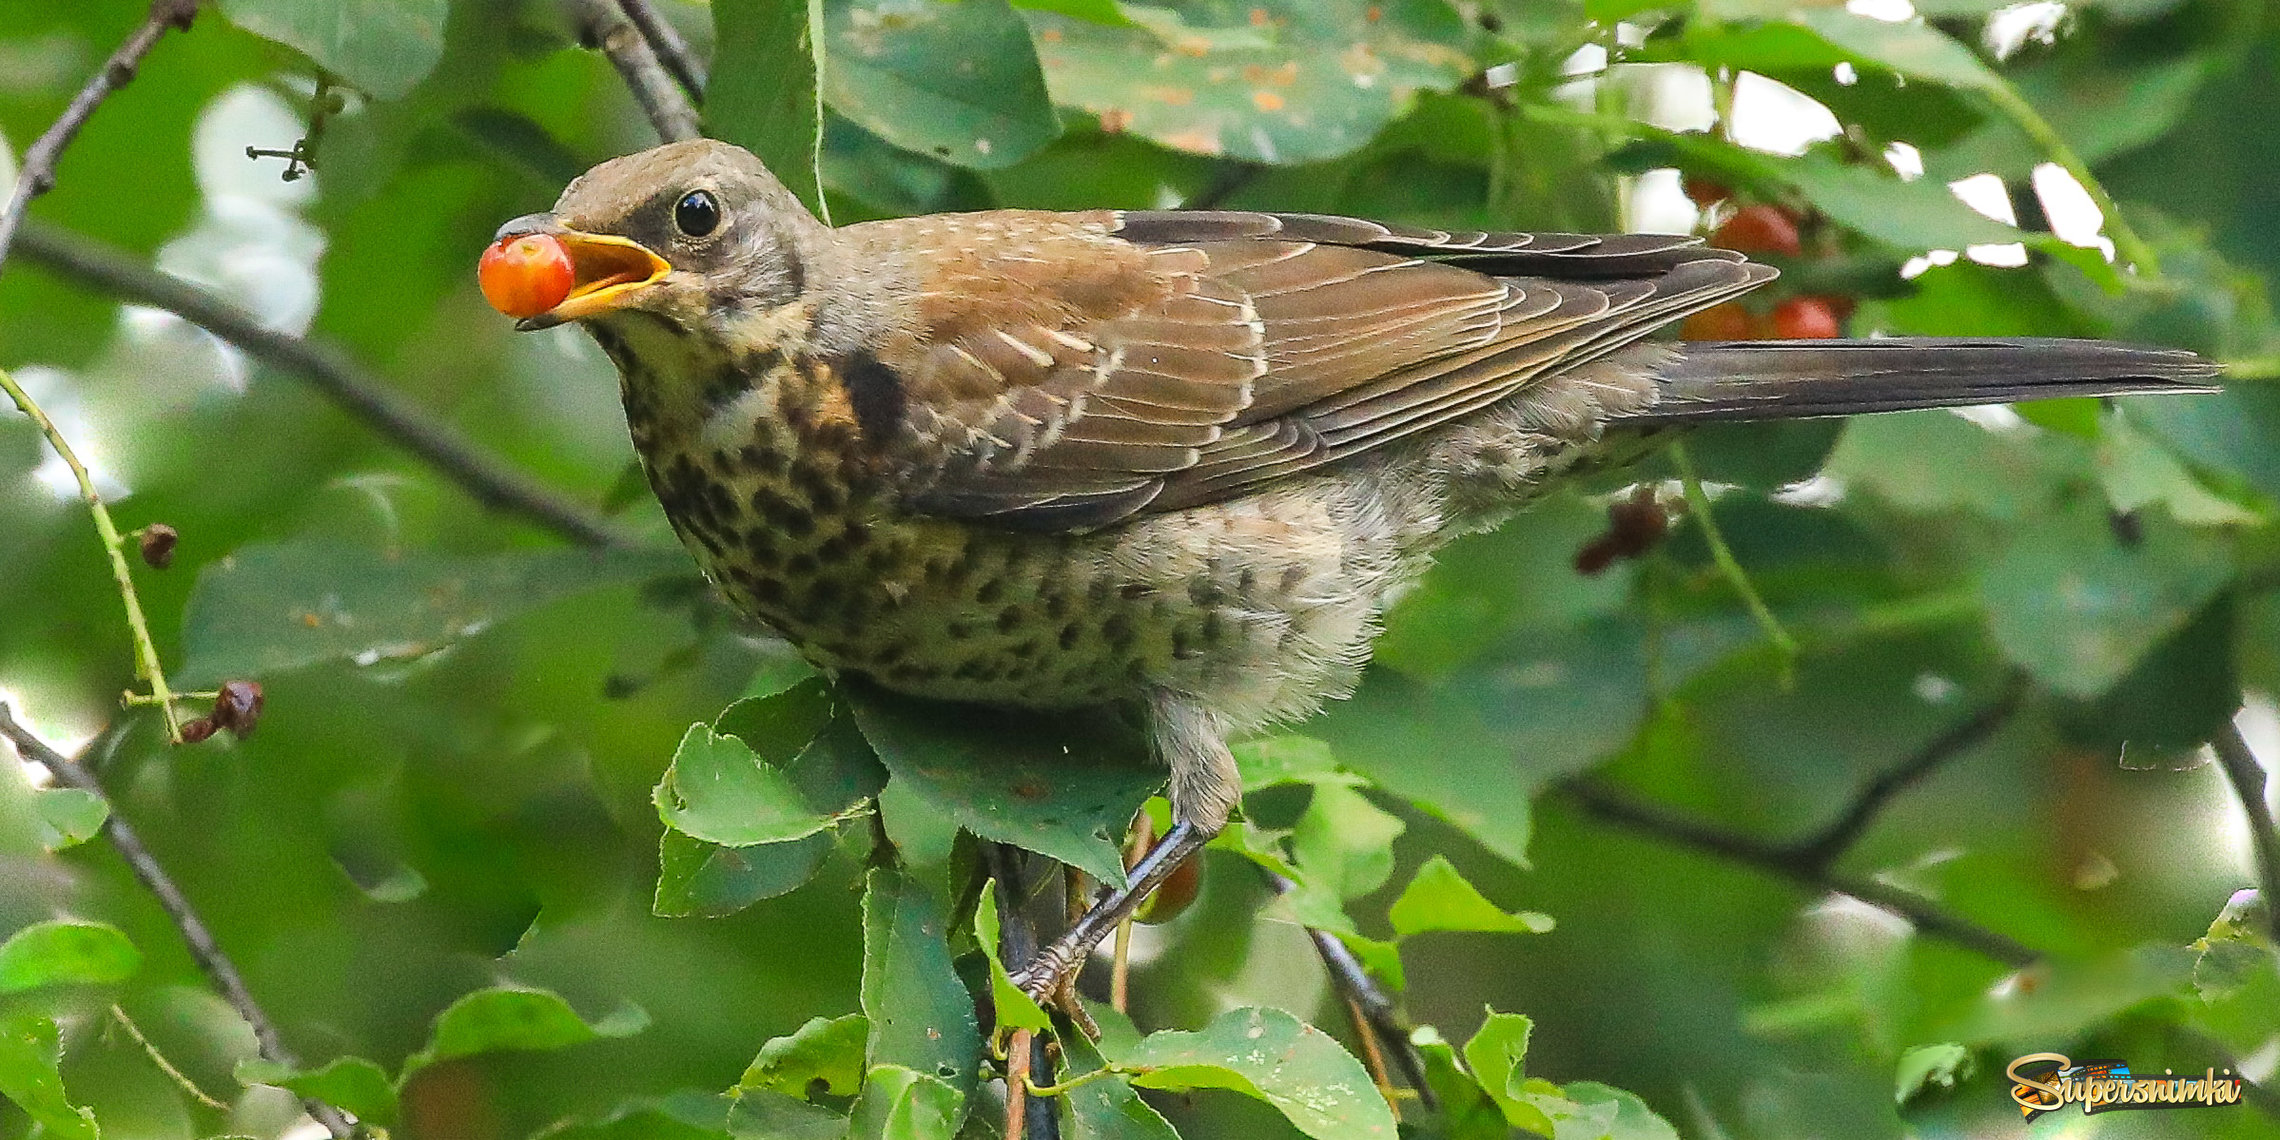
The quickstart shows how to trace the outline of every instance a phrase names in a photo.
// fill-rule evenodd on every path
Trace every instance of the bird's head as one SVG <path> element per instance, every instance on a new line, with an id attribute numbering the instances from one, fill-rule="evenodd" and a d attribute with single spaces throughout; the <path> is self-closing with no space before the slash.
<path id="1" fill-rule="evenodd" d="M 631 312 L 651 313 L 687 330 L 718 324 L 740 313 L 777 306 L 796 299 L 804 286 L 805 263 L 829 241 L 828 231 L 753 155 L 739 147 L 707 139 L 669 144 L 602 163 L 567 185 L 551 212 L 521 216 L 502 226 L 479 271 L 486 296 L 525 331 Z"/>

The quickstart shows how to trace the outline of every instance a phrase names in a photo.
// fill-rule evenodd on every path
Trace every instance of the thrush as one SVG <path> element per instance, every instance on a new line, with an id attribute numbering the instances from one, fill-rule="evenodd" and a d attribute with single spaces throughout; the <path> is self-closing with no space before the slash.
<path id="1" fill-rule="evenodd" d="M 1649 435 L 1697 422 L 1809 417 L 2068 396 L 2204 391 L 2214 368 L 2188 353 L 2089 341 L 1990 338 L 1659 344 L 1649 333 L 1774 279 L 1775 270 L 1684 236 L 1442 231 L 1332 216 L 1231 211 L 991 211 L 825 226 L 747 151 L 700 139 L 604 162 L 566 187 L 553 211 L 507 222 L 492 252 L 527 268 L 486 273 L 487 292 L 527 330 L 579 321 L 616 365 L 633 444 L 672 527 L 732 604 L 778 632 L 821 669 L 923 697 L 1044 708 L 1126 703 L 1141 709 L 1168 778 L 1174 824 L 1132 873 L 1019 973 L 1024 989 L 1046 996 L 1117 921 L 1227 822 L 1241 787 L 1226 741 L 1351 692 L 1388 604 L 1454 536 L 1495 525 L 1568 471 L 1636 450 Z"/>

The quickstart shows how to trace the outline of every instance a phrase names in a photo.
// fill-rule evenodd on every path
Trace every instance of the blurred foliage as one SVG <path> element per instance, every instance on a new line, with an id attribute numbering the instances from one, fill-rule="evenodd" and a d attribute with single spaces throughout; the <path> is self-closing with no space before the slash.
<path id="1" fill-rule="evenodd" d="M 1060 1042 L 1065 1136 L 1791 1137 L 2014 1134 L 2004 1066 L 2024 1051 L 2125 1058 L 2139 1071 L 2270 1064 L 2280 984 L 2230 790 L 2199 747 L 2247 702 L 2267 726 L 2280 681 L 2280 330 L 2272 316 L 2280 22 L 2260 0 L 2102 0 L 2027 12 L 1990 0 L 1925 0 L 1897 25 L 1807 0 L 1196 0 L 653 0 L 712 63 L 708 129 L 753 148 L 840 221 L 943 209 L 1232 206 L 1350 213 L 1447 228 L 1717 227 L 1738 203 L 1774 203 L 1802 222 L 1786 280 L 1750 303 L 1841 297 L 1853 332 L 2120 336 L 2199 349 L 2232 366 L 2225 394 L 1702 430 L 1689 443 L 1733 552 L 1803 648 L 1791 681 L 1684 516 L 1665 542 L 1588 578 L 1573 568 L 1627 482 L 1671 478 L 1660 458 L 1559 490 L 1506 528 L 1460 542 L 1397 608 L 1363 689 L 1299 731 L 1243 744 L 1244 818 L 1207 851 L 1200 897 L 1137 937 L 1130 1018 L 1096 1006 L 1103 1038 Z M 1124 824 L 1161 781 L 1117 711 L 1044 718 L 934 707 L 824 681 L 707 599 L 646 496 L 621 494 L 628 457 L 608 364 L 572 329 L 517 337 L 475 295 L 472 262 L 500 220 L 546 206 L 568 176 L 651 138 L 611 68 L 542 0 L 218 0 L 95 116 L 34 212 L 220 291 L 275 328 L 333 338 L 487 447 L 620 518 L 640 547 L 591 555 L 477 504 L 300 384 L 157 312 L 125 309 L 15 258 L 0 281 L 0 355 L 94 462 L 124 526 L 177 526 L 177 565 L 138 577 L 179 680 L 260 679 L 269 703 L 258 734 L 168 749 L 148 711 L 118 711 L 132 659 L 102 555 L 25 421 L 0 418 L 0 698 L 97 769 L 113 801 L 0 776 L 0 1136 L 281 1136 L 312 1094 L 403 1137 L 997 1136 L 1003 1116 L 990 1030 L 1036 1020 L 1004 982 L 978 835 L 1114 877 Z M 2019 715 L 1888 807 L 1840 863 L 2043 954 L 2024 970 L 1668 837 L 1615 830 L 1558 790 L 1581 771 L 1745 837 L 1811 835 L 1880 770 L 1967 717 L 2022 670 L 2033 688 Z M 0 34 L 0 132 L 20 151 L 144 12 L 131 0 L 13 0 Z M 201 910 L 305 1065 L 268 1065 L 97 829 L 110 811 L 133 822 Z M 1333 932 L 1403 998 L 1438 1111 L 1381 1100 L 1299 922 Z M 2067 1135 L 2280 1135 L 2265 1106 L 2077 1117 Z M 1767 150 L 1716 113 L 1779 98 L 1828 108 L 1833 134 Z M 2073 200 L 2071 166 L 2119 201 L 2104 230 L 2136 272 L 2050 230 Z M 1974 214 L 1941 184 L 1987 173 L 2025 228 Z M 243 154 L 313 135 L 317 173 L 293 184 Z M 319 80 L 349 96 L 314 130 Z"/>

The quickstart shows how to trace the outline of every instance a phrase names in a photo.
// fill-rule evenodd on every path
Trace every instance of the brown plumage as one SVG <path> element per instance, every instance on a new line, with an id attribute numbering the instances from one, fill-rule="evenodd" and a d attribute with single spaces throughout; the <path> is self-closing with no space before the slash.
<path id="1" fill-rule="evenodd" d="M 554 212 L 511 221 L 500 234 L 557 233 L 573 253 L 581 286 L 528 328 L 582 320 L 618 366 L 635 448 L 674 527 L 726 595 L 826 668 L 920 695 L 1044 707 L 1123 701 L 1143 706 L 1170 773 L 1176 826 L 1122 892 L 1112 892 L 1024 972 L 1024 985 L 1045 994 L 1120 914 L 1226 822 L 1240 787 L 1224 741 L 1351 690 L 1387 603 L 1451 536 L 1498 522 L 1557 473 L 1661 424 L 1990 402 L 2026 396 L 2195 390 L 2211 370 L 2191 355 L 2083 341 L 1929 340 L 1671 346 L 1642 340 L 1656 329 L 1772 279 L 1773 270 L 1676 236 L 1442 232 L 1335 217 L 1238 212 L 996 211 L 824 227 L 745 151 L 701 140 L 671 145 L 600 165 L 566 189 Z"/>

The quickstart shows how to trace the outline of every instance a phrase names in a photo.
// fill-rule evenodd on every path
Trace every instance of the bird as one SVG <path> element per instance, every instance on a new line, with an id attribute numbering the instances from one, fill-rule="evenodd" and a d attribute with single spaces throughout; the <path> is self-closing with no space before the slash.
<path id="1" fill-rule="evenodd" d="M 1242 789 L 1228 741 L 1305 715 L 1356 687 L 1387 606 L 1458 535 L 1497 526 L 1567 474 L 1624 460 L 1694 423 L 1815 417 L 2056 397 L 2211 391 L 2216 369 L 2192 353 L 2095 341 L 1988 337 L 1674 343 L 1649 334 L 1768 283 L 1777 271 L 1686 235 L 1451 231 L 1325 215 L 1224 210 L 987 211 L 826 225 L 745 149 L 700 138 L 604 161 L 565 187 L 553 209 L 501 225 L 484 266 L 486 293 L 525 330 L 581 324 L 615 365 L 634 451 L 674 531 L 732 606 L 780 634 L 823 672 L 922 697 L 1039 709 L 1116 705 L 1138 710 L 1167 776 L 1173 823 L 1130 873 L 1014 975 L 1024 990 L 1047 999 L 1119 920 L 1229 821 Z"/>

